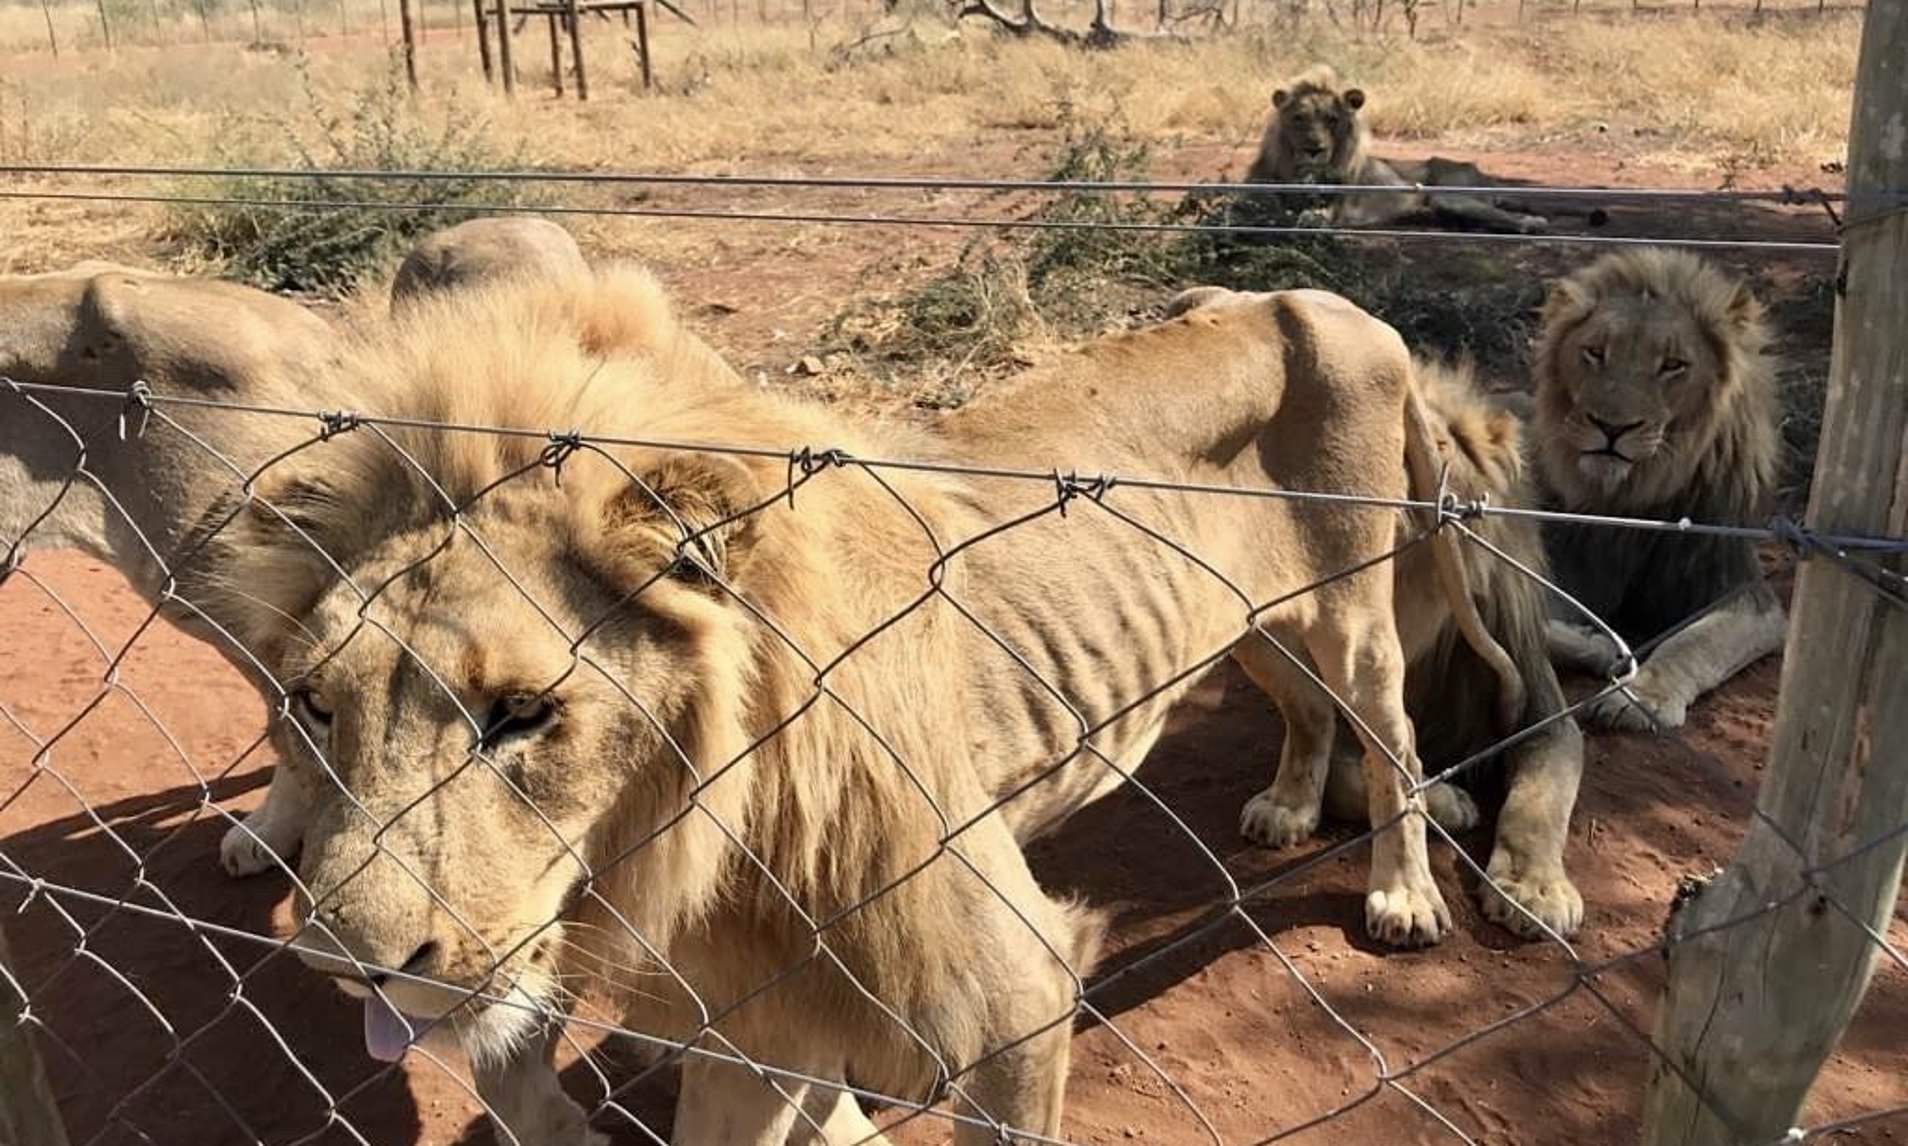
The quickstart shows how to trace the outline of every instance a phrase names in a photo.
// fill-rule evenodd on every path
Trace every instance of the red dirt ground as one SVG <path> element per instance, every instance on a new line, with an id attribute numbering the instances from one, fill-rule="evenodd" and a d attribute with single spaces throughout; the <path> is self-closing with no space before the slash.
<path id="1" fill-rule="evenodd" d="M 22 872 L 250 933 L 284 927 L 286 884 L 273 876 L 233 883 L 216 866 L 223 816 L 256 806 L 268 773 L 261 701 L 215 653 L 161 625 L 142 632 L 112 678 L 81 622 L 115 653 L 147 614 L 114 573 L 79 555 L 37 553 L 0 590 L 0 912 L 35 1014 L 57 1037 L 41 1044 L 75 1142 L 201 1144 L 353 1141 L 332 1112 L 372 1146 L 488 1142 L 458 1071 L 411 1057 L 400 1070 L 382 1071 L 363 1054 L 360 1009 L 308 971 L 256 944 L 43 893 L 23 899 Z M 1250 914 L 1297 971 L 1398 1070 L 1526 1009 L 1559 1000 L 1409 1074 L 1408 1088 L 1479 1143 L 1615 1143 L 1635 1140 L 1649 1053 L 1635 1032 L 1651 1029 L 1664 964 L 1649 954 L 1604 973 L 1594 984 L 1608 1005 L 1573 985 L 1570 960 L 1552 945 L 1522 943 L 1482 920 L 1449 851 L 1433 857 L 1459 925 L 1447 943 L 1427 953 L 1383 953 L 1362 937 L 1363 848 L 1294 874 Z M 1173 1079 L 1225 1142 L 1257 1141 L 1351 1105 L 1351 1110 L 1293 1135 L 1293 1141 L 1411 1143 L 1459 1140 L 1394 1091 L 1358 1102 L 1374 1083 L 1372 1055 L 1311 1000 L 1288 969 L 1236 921 L 1129 976 L 1119 969 L 1187 934 L 1226 893 L 1226 882 L 1152 802 L 1129 790 L 1086 810 L 1033 850 L 1042 882 L 1114 910 L 1116 924 L 1093 1000 L 1132 1044 Z M 1589 909 L 1576 951 L 1591 963 L 1648 947 L 1658 938 L 1678 879 L 1728 862 L 1754 798 L 1773 714 L 1780 666 L 1771 659 L 1697 707 L 1677 737 L 1594 736 L 1568 857 Z M 1349 833 L 1342 826 L 1295 853 L 1270 853 L 1238 839 L 1236 813 L 1275 760 L 1279 725 L 1257 693 L 1223 669 L 1198 690 L 1140 776 L 1244 885 L 1293 869 Z M 786 272 L 803 297 L 774 318 L 783 331 L 811 330 L 846 293 L 847 279 L 891 252 L 869 231 L 820 258 L 772 263 L 767 229 L 760 244 L 741 238 L 676 284 L 697 303 L 721 304 L 737 293 L 735 319 L 690 311 L 747 368 L 776 371 L 794 356 L 749 316 L 763 270 Z M 1107 1028 L 1077 1035 L 1065 1136 L 1082 1143 L 1211 1141 L 1184 1103 Z M 1908 1103 L 1908 975 L 1884 961 L 1865 1004 L 1805 1111 L 1809 1125 Z M 1626 182 L 1622 168 L 1533 154 L 1486 163 L 1487 169 L 1554 182 Z M 646 1082 L 623 1102 L 666 1136 L 667 1084 Z M 1908 1133 L 1907 1115 L 1837 1133 L 1836 1141 L 1885 1143 Z M 22 729 L 43 740 L 65 730 L 41 774 L 30 779 L 36 749 Z M 942 1126 L 918 1122 L 896 1136 L 914 1143 L 946 1140 Z M 1202 176 L 1225 160 L 1188 151 L 1175 164 Z M 592 1095 L 593 1072 L 574 1065 L 565 1078 L 579 1096 Z M 1490 841 L 1483 830 L 1464 841 L 1481 863 Z M 619 1144 L 653 1140 L 605 1121 Z M 1822 233 L 1787 215 L 1769 228 Z M 821 262 L 845 269 L 839 281 L 815 277 Z M 926 245 L 938 260 L 954 243 Z"/>
<path id="2" fill-rule="evenodd" d="M 42 896 L 16 915 L 20 886 L 0 885 L 19 973 L 58 1039 L 45 1053 L 76 1142 L 99 1130 L 119 1096 L 156 1077 L 121 1113 L 156 1143 L 292 1142 L 325 1127 L 328 1094 L 351 1093 L 340 1113 L 371 1144 L 482 1142 L 471 1098 L 445 1069 L 415 1060 L 384 1077 L 362 1051 L 360 1008 L 292 961 L 238 940 L 194 937 L 170 923 Z M 43 773 L 0 810 L 1 866 L 157 907 L 159 896 L 197 920 L 258 933 L 285 926 L 283 880 L 228 881 L 215 864 L 222 820 L 201 797 L 236 813 L 261 796 L 268 759 L 250 751 L 265 715 L 256 694 L 210 650 L 161 625 L 140 635 L 102 699 L 103 662 L 74 617 L 115 650 L 146 615 L 114 572 L 78 555 L 37 553 L 1 591 L 0 705 L 42 739 L 71 724 Z M 1092 995 L 1115 1025 L 1183 1089 L 1227 1142 L 1254 1141 L 1355 1101 L 1373 1082 L 1371 1055 L 1329 1018 L 1242 925 L 1233 924 Z M 1679 737 L 1594 736 L 1569 856 L 1590 911 L 1577 951 L 1591 962 L 1649 946 L 1659 934 L 1677 878 L 1728 862 L 1757 785 L 1780 670 L 1771 660 L 1698 708 Z M 1296 876 L 1250 914 L 1317 990 L 1397 1068 L 1568 989 L 1571 966 L 1554 946 L 1521 943 L 1481 919 L 1449 852 L 1434 857 L 1459 924 L 1449 942 L 1427 953 L 1382 953 L 1363 939 L 1360 903 L 1365 854 L 1360 848 Z M 1630 1028 L 1648 1031 L 1662 978 L 1660 958 L 1646 955 L 1596 982 L 1616 1015 L 1583 990 L 1436 1062 L 1406 1080 L 1411 1089 L 1481 1143 L 1610 1143 L 1633 1140 L 1649 1055 Z M 1226 890 L 1220 876 L 1152 803 L 1123 792 L 1085 811 L 1034 850 L 1042 881 L 1114 909 L 1107 974 L 1186 932 Z M 1348 832 L 1341 827 L 1296 854 L 1269 853 L 1238 840 L 1235 814 L 1276 755 L 1277 722 L 1253 688 L 1223 670 L 1199 690 L 1140 775 L 1245 885 L 1292 867 Z M 1066 1136 L 1083 1143 L 1207 1141 L 1198 1124 L 1152 1071 L 1105 1028 L 1077 1036 Z M 1907 1103 L 1908 975 L 1884 963 L 1859 1018 L 1810 1100 L 1810 1123 Z M 1385 1093 L 1295 1140 L 1428 1142 L 1457 1140 L 1397 1095 Z M 27 779 L 33 750 L 15 727 L 0 733 L 0 789 L 12 794 Z M 669 1096 L 649 1083 L 626 1104 L 662 1129 Z M 1908 1130 L 1908 1117 L 1874 1124 L 1842 1140 L 1880 1143 Z M 939 1124 L 909 1127 L 907 1142 L 943 1141 Z M 77 958 L 73 927 L 55 905 L 94 930 Z M 1481 863 L 1490 843 L 1482 831 L 1465 841 Z M 568 1079 L 587 1096 L 593 1081 L 580 1067 Z M 100 1141 L 139 1141 L 121 1127 Z"/>

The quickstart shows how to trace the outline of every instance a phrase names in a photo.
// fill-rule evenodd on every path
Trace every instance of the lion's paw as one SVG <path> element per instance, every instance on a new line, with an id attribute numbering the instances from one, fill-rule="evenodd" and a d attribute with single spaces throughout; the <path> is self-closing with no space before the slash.
<path id="1" fill-rule="evenodd" d="M 1274 789 L 1269 787 L 1251 798 L 1241 811 L 1240 831 L 1248 839 L 1268 847 L 1281 848 L 1302 843 L 1314 834 L 1320 822 L 1320 805 L 1315 803 L 1309 808 L 1294 808 L 1280 800 Z"/>
<path id="2" fill-rule="evenodd" d="M 234 878 L 244 878 L 280 866 L 281 858 L 289 855 L 297 840 L 285 842 L 283 847 L 275 846 L 272 838 L 274 834 L 268 825 L 256 823 L 257 817 L 248 817 L 243 823 L 233 825 L 222 838 L 220 849 L 221 864 L 228 875 Z"/>
<path id="3" fill-rule="evenodd" d="M 1366 904 L 1367 929 L 1372 938 L 1391 946 L 1402 947 L 1423 947 L 1439 943 L 1452 928 L 1451 915 L 1435 883 L 1426 872 L 1418 875 L 1403 875 L 1381 887 L 1375 886 L 1368 894 Z"/>
<path id="4" fill-rule="evenodd" d="M 1329 208 L 1314 208 L 1303 209 L 1296 217 L 1295 225 L 1299 227 L 1312 228 L 1320 228 L 1330 226 L 1333 220 Z"/>
<path id="5" fill-rule="evenodd" d="M 1547 232 L 1549 228 L 1549 221 L 1544 217 L 1532 214 L 1518 216 L 1518 233 L 1528 235 L 1541 234 Z"/>
<path id="6" fill-rule="evenodd" d="M 1585 707 L 1586 718 L 1595 725 L 1613 730 L 1639 732 L 1660 732 L 1682 727 L 1687 717 L 1687 701 L 1673 691 L 1656 685 L 1646 673 L 1640 673 L 1630 685 L 1599 697 Z"/>
<path id="7" fill-rule="evenodd" d="M 1470 831 L 1481 821 L 1481 814 L 1474 800 L 1468 792 L 1450 783 L 1438 783 L 1425 790 L 1426 810 L 1433 821 L 1447 833 L 1458 834 Z"/>
<path id="8" fill-rule="evenodd" d="M 1495 855 L 1486 871 L 1490 879 L 1479 887 L 1480 906 L 1486 918 L 1527 939 L 1549 938 L 1552 934 L 1568 939 L 1581 926 L 1584 910 L 1581 895 L 1570 879 L 1560 869 L 1547 873 L 1530 873 L 1519 870 L 1519 864 Z"/>

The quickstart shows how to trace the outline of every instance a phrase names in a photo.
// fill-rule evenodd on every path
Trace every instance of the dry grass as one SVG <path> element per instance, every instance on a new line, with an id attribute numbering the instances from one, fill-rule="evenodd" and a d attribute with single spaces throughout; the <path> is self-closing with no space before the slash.
<path id="1" fill-rule="evenodd" d="M 547 41 L 535 26 L 518 38 L 521 91 L 513 101 L 482 83 L 468 22 L 454 31 L 451 0 L 431 0 L 420 59 L 424 96 L 407 113 L 426 126 L 458 121 L 488 136 L 491 153 L 553 168 L 1040 176 L 1064 122 L 1117 122 L 1151 149 L 1155 175 L 1235 175 L 1262 127 L 1269 90 L 1307 64 L 1326 59 L 1372 92 L 1367 115 L 1379 136 L 1453 154 L 1514 151 L 1559 157 L 1571 171 L 1613 172 L 1626 163 L 1673 169 L 1695 184 L 1800 180 L 1843 151 L 1859 18 L 1848 12 L 1754 20 L 1714 11 L 1631 17 L 1626 10 L 1572 18 L 1559 2 L 1521 28 L 1506 0 L 1451 29 L 1437 16 L 1418 36 L 1351 34 L 1320 17 L 1297 29 L 1246 28 L 1229 35 L 1086 54 L 1042 41 L 1005 41 L 970 23 L 957 44 L 841 59 L 833 48 L 858 36 L 873 17 L 874 0 L 810 0 L 817 19 L 801 20 L 797 0 L 762 20 L 757 1 L 687 0 L 701 28 L 664 19 L 656 31 L 658 90 L 642 92 L 620 26 L 590 25 L 591 102 L 551 98 Z M 210 162 L 298 163 L 301 148 L 322 155 L 323 119 L 390 74 L 375 0 L 308 0 L 302 44 L 293 0 L 260 0 L 263 47 L 198 41 L 197 0 L 107 0 L 109 12 L 161 12 L 145 29 L 168 46 L 73 51 L 97 39 L 95 4 L 66 2 L 53 9 L 67 51 L 57 61 L 46 50 L 38 6 L 0 3 L 0 161 L 200 164 Z M 865 228 L 568 218 L 596 251 L 637 254 L 685 284 L 685 294 L 734 308 L 716 340 L 775 370 L 850 296 L 929 282 L 955 261 L 963 237 L 939 231 L 873 232 Z M 160 210 L 19 199 L 0 202 L 0 272 L 43 269 L 85 256 L 198 268 L 184 250 L 163 245 L 174 220 Z M 740 206 L 961 215 L 1026 209 L 957 195 L 887 197 L 730 192 Z M 213 34 L 251 37 L 252 9 L 228 0 L 208 0 Z M 632 206 L 641 194 L 563 189 L 553 195 L 573 203 Z M 1011 276 L 980 300 L 1013 312 L 1022 304 Z M 709 195 L 673 192 L 647 202 L 707 206 Z M 1049 17 L 1083 23 L 1082 10 L 1048 0 Z M 360 33 L 350 39 L 316 34 L 342 20 Z M 1152 4 L 1121 0 L 1127 25 Z M 53 185 L 14 179 L 8 189 Z"/>
<path id="2" fill-rule="evenodd" d="M 423 46 L 429 100 L 453 102 L 527 142 L 552 164 L 641 166 L 890 160 L 956 148 L 979 138 L 1051 130 L 1062 104 L 1119 108 L 1141 136 L 1233 143 L 1251 139 L 1262 124 L 1267 93 L 1280 77 L 1323 58 L 1372 89 L 1369 118 L 1378 135 L 1469 144 L 1520 144 L 1614 125 L 1645 129 L 1651 150 L 1689 162 L 1814 162 L 1840 152 L 1859 24 L 1848 16 L 1749 23 L 1705 14 L 1698 18 L 1554 19 L 1527 30 L 1493 27 L 1402 38 L 1350 38 L 1323 20 L 1296 32 L 1258 30 L 1186 44 L 1145 44 L 1114 53 L 1079 53 L 1046 42 L 1000 43 L 973 25 L 961 44 L 835 66 L 829 48 L 852 35 L 853 22 L 717 24 L 699 31 L 666 21 L 656 35 L 663 95 L 642 97 L 619 28 L 596 24 L 590 44 L 597 96 L 590 105 L 556 104 L 543 95 L 549 56 L 540 32 L 518 40 L 528 95 L 511 105 L 483 90 L 466 18 L 462 38 L 442 27 Z M 131 48 L 63 57 L 16 50 L 45 38 L 37 7 L 0 6 L 0 72 L 0 155 L 79 160 L 185 159 L 201 155 L 214 134 L 230 140 L 236 123 L 293 108 L 299 81 L 290 55 L 233 45 L 184 42 L 164 49 Z M 331 88 L 362 83 L 384 66 L 374 9 L 353 16 L 369 36 L 307 40 L 314 75 Z M 267 38 L 289 43 L 284 12 L 273 9 Z M 90 6 L 57 7 L 60 18 L 84 26 Z M 268 152 L 274 132 L 255 133 Z M 441 3 L 431 18 L 448 22 Z"/>

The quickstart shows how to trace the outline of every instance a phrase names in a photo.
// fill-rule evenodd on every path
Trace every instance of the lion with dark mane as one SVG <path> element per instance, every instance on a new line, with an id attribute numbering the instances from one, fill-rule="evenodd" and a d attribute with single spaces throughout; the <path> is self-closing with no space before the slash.
<path id="1" fill-rule="evenodd" d="M 1363 89 L 1343 85 L 1333 68 L 1319 64 L 1272 93 L 1272 117 L 1246 178 L 1248 183 L 1357 185 L 1391 190 L 1320 197 L 1280 196 L 1304 224 L 1356 227 L 1415 222 L 1510 233 L 1536 233 L 1545 230 L 1548 221 L 1538 215 L 1510 210 L 1483 195 L 1427 194 L 1414 186 L 1485 188 L 1490 185 L 1474 164 L 1433 157 L 1407 175 L 1398 166 L 1369 154 L 1369 131 L 1360 114 L 1367 100 Z"/>
<path id="2" fill-rule="evenodd" d="M 1763 308 L 1745 283 L 1696 255 L 1668 249 L 1637 249 L 1606 255 L 1556 283 L 1547 302 L 1535 354 L 1535 428 L 1541 476 L 1556 507 L 1567 512 L 1740 526 L 1760 524 L 1768 511 L 1779 455 L 1779 403 Z M 1560 584 L 1629 641 L 1660 640 L 1626 689 L 1599 699 L 1588 712 L 1598 722 L 1633 729 L 1678 727 L 1695 699 L 1782 645 L 1786 626 L 1783 608 L 1763 575 L 1752 540 L 1715 534 L 1552 525 L 1545 535 Z M 1552 654 L 1563 665 L 1605 674 L 1616 668 L 1617 650 L 1605 637 L 1565 621 L 1552 624 Z"/>

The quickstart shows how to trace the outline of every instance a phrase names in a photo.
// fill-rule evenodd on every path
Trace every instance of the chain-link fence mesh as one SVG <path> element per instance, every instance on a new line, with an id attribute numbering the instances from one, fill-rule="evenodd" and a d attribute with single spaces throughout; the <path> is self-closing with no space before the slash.
<path id="1" fill-rule="evenodd" d="M 5 986 L 48 1055 L 74 1141 L 453 1141 L 476 1110 L 539 1135 L 589 1124 L 620 1142 L 679 1141 L 931 1140 L 955 1127 L 979 1140 L 1070 1141 L 1053 1117 L 1069 1039 L 1106 1067 L 1099 1112 L 1076 1092 L 1068 1120 L 1169 1141 L 1271 1141 L 1352 1127 L 1467 1141 L 1591 1140 L 1592 1127 L 1501 1126 L 1466 1053 L 1559 1017 L 1620 1032 L 1640 1058 L 1653 1053 L 1634 971 L 1660 959 L 1663 941 L 1592 955 L 1513 895 L 1439 820 L 1415 814 L 1430 794 L 1623 688 L 1628 672 L 1571 706 L 1456 759 L 1388 759 L 1409 808 L 1294 857 L 1239 847 L 1201 790 L 1274 765 L 1265 740 L 1213 753 L 1168 734 L 1169 779 L 1141 766 L 1176 702 L 1212 703 L 1216 667 L 1268 658 L 1322 688 L 1320 669 L 1273 624 L 1321 593 L 1391 580 L 1393 563 L 1451 539 L 1540 587 L 1563 614 L 1582 607 L 1480 529 L 1519 514 L 1454 488 L 1402 499 L 1329 489 L 1246 488 L 1167 476 L 1016 464 L 939 449 L 892 457 L 834 441 L 714 443 L 442 416 L 427 409 L 331 413 L 153 392 L 50 387 L 6 379 L 6 419 L 45 449 L 26 489 L 52 496 L 7 548 L 7 608 L 16 633 L 0 719 L 10 729 L 1 864 L 17 951 Z M 1423 823 L 1460 929 L 1498 936 L 1475 901 L 1538 942 L 1487 960 L 1543 961 L 1549 987 L 1490 995 L 1490 974 L 1460 975 L 1462 1006 L 1426 966 L 1349 979 L 1306 933 L 1319 924 L 1364 936 L 1358 881 L 1381 837 Z M 1202 553 L 1212 521 L 1265 522 L 1267 506 L 1301 547 L 1348 520 L 1417 521 L 1354 562 L 1269 592 L 1229 554 Z M 1113 790 L 1080 816 L 1144 842 L 1137 855 L 1074 824 L 1034 851 L 1114 902 L 1138 863 L 1155 910 L 1096 971 L 1088 922 L 1037 887 L 1017 848 L 1095 792 Z M 149 607 L 68 601 L 59 563 L 26 554 L 79 501 L 95 502 Z M 1246 946 L 1263 978 L 1194 1055 L 1156 1032 L 1214 956 Z M 1282 1079 L 1214 1076 L 1213 1063 L 1284 1041 L 1331 1064 L 1343 1086 L 1289 1096 L 1274 1117 L 1233 1089 Z M 1899 602 L 1891 544 L 1817 538 L 1786 522 L 1767 530 L 1714 526 L 1839 563 Z M 116 465 L 163 440 L 198 501 L 164 537 L 146 536 L 164 488 L 113 488 Z M 694 725 L 717 628 L 756 669 L 727 680 L 748 718 L 731 744 Z M 268 764 L 329 844 L 297 862 L 280 819 L 243 816 Z M 568 487 L 610 497 L 591 529 L 637 531 L 622 550 L 537 514 Z M 320 613 L 256 627 L 299 576 L 335 583 Z M 893 597 L 840 604 L 854 631 L 817 629 L 812 595 L 834 582 Z M 980 693 L 931 661 L 951 649 L 1004 664 Z M 300 956 L 366 1000 L 363 1034 L 340 1028 L 337 996 Z M 890 552 L 840 551 L 842 514 L 874 522 Z M 827 567 L 736 574 L 757 547 Z M 206 880 L 223 836 L 228 867 L 276 872 L 250 884 Z M 264 537 L 293 557 L 207 569 Z M 572 1113 L 533 1067 L 547 1053 L 567 1067 Z M 1354 726 L 1374 710 L 1339 681 L 1330 702 Z M 1708 523 L 1604 521 L 1575 528 L 1705 531 Z M 632 814 L 629 786 L 661 792 L 668 813 Z M 420 1109 L 389 1078 L 406 1068 L 436 1099 Z M 1055 601 L 1090 605 L 1069 632 L 1041 612 Z M 584 585 L 551 577 L 553 551 L 589 568 Z M 781 477 L 738 498 L 722 482 L 767 469 Z M 474 1082 L 443 1028 L 486 1057 Z M 1898 1112 L 1847 1112 L 1809 1138 Z M 193 627 L 206 647 L 179 643 L 160 617 Z M 1290 911 L 1296 891 L 1349 906 Z M 810 527 L 829 530 L 824 550 L 789 540 Z M 975 758 L 1030 747 L 1026 761 Z"/>

